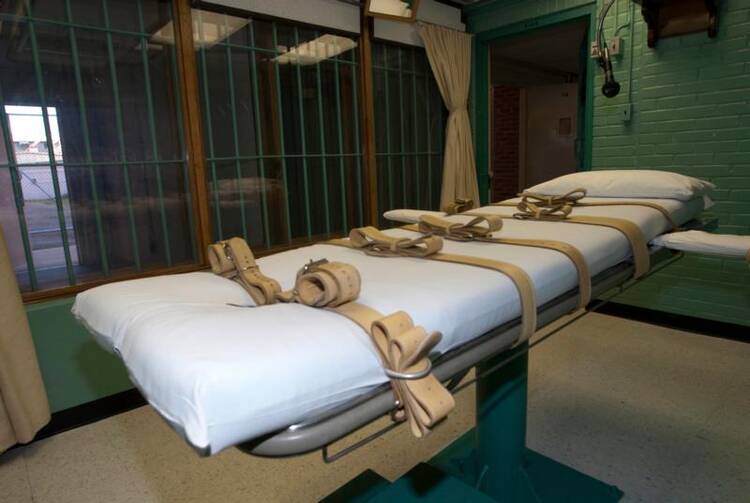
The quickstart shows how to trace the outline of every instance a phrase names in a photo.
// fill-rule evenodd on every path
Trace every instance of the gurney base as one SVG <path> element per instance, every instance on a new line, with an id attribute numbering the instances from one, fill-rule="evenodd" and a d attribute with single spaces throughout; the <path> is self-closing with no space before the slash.
<path id="1" fill-rule="evenodd" d="M 477 426 L 445 449 L 427 464 L 421 464 L 392 484 L 371 471 L 365 472 L 329 496 L 325 501 L 333 502 L 340 501 L 355 502 L 468 501 L 480 503 L 494 501 L 518 503 L 573 502 L 617 502 L 624 494 L 616 487 L 600 481 L 526 448 L 526 430 L 528 355 L 523 346 L 512 350 L 522 353 L 510 363 L 477 383 Z M 507 352 L 480 365 L 477 371 L 481 372 L 509 356 Z"/>

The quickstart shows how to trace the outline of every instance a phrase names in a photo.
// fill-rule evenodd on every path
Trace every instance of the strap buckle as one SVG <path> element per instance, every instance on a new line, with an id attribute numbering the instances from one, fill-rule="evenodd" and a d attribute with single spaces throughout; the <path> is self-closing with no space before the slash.
<path id="1" fill-rule="evenodd" d="M 305 274 L 314 270 L 320 266 L 330 262 L 325 258 L 317 260 L 313 261 L 312 259 L 301 268 L 300 274 Z"/>
<path id="2" fill-rule="evenodd" d="M 384 371 L 389 378 L 399 380 L 418 380 L 428 376 L 432 370 L 432 362 L 428 358 L 424 369 L 414 372 L 408 373 L 395 371 L 388 368 L 384 366 Z"/>

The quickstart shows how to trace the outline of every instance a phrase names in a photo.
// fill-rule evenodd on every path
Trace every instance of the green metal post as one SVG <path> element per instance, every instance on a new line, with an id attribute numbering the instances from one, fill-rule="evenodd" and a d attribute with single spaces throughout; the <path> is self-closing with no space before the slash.
<path id="1" fill-rule="evenodd" d="M 251 20 L 249 24 L 249 30 L 250 42 L 253 47 L 248 53 L 251 60 L 251 71 L 253 82 L 253 91 L 254 119 L 256 139 L 256 151 L 258 158 L 260 177 L 261 204 L 264 229 L 265 246 L 269 249 L 271 245 L 267 203 L 266 186 L 266 178 L 265 165 L 263 155 L 263 142 L 262 129 L 260 117 L 259 86 L 257 75 L 257 69 L 255 49 L 255 39 L 254 24 Z"/>
<path id="2" fill-rule="evenodd" d="M 71 26 L 68 30 L 78 98 L 80 122 L 84 146 L 84 154 L 86 163 L 91 164 L 93 160 L 89 131 L 83 82 L 75 29 Z M 91 187 L 95 221 L 102 266 L 102 272 L 106 277 L 109 273 L 109 264 L 101 214 L 95 170 L 93 166 L 89 164 L 88 169 Z M 72 26 L 73 20 L 70 0 L 65 0 L 66 19 Z"/>
<path id="3" fill-rule="evenodd" d="M 300 126 L 300 134 L 302 154 L 303 177 L 305 212 L 305 217 L 308 240 L 312 239 L 311 217 L 308 173 L 306 139 L 306 128 L 301 70 L 301 64 L 296 64 L 296 77 L 298 96 L 298 102 Z M 299 30 L 295 26 L 294 31 L 295 46 L 299 49 Z"/>
<path id="4" fill-rule="evenodd" d="M 277 107 L 279 118 L 279 135 L 280 141 L 279 145 L 280 151 L 280 156 L 282 167 L 282 178 L 284 186 L 284 192 L 286 203 L 287 239 L 289 245 L 292 241 L 291 216 L 290 199 L 288 182 L 286 158 L 285 151 L 284 128 L 281 86 L 280 83 L 281 79 L 280 76 L 279 63 L 274 61 L 276 81 L 277 100 Z M 273 46 L 278 48 L 278 41 L 277 26 L 275 22 L 272 23 L 272 32 Z"/>
<path id="5" fill-rule="evenodd" d="M 338 152 L 341 199 L 342 215 L 343 231 L 347 233 L 348 227 L 348 222 L 347 215 L 348 211 L 346 193 L 346 184 L 343 153 L 343 141 L 342 122 L 341 107 L 340 82 L 338 56 L 334 58 L 334 63 L 335 79 L 334 77 L 336 100 L 336 107 L 338 146 Z"/>
<path id="6" fill-rule="evenodd" d="M 383 72 L 385 87 L 385 110 L 386 116 L 385 120 L 386 128 L 386 151 L 387 169 L 389 210 L 394 208 L 393 181 L 391 150 L 391 141 L 389 128 L 390 124 L 390 105 L 388 68 L 387 45 L 383 45 L 384 59 L 385 68 Z"/>
<path id="7" fill-rule="evenodd" d="M 362 175 L 362 159 L 361 142 L 359 124 L 358 93 L 357 74 L 358 72 L 356 67 L 352 67 L 352 87 L 354 124 L 355 134 L 356 173 L 356 180 L 358 195 L 357 208 L 358 206 L 358 221 L 360 226 L 364 225 L 363 198 Z M 352 51 L 354 62 L 357 57 L 357 51 Z"/>
<path id="8" fill-rule="evenodd" d="M 9 174 L 18 220 L 19 227 L 21 235 L 30 286 L 32 290 L 38 289 L 38 284 L 24 208 L 24 198 L 22 190 L 19 184 L 19 174 L 17 166 L 15 163 L 15 156 L 11 134 L 9 121 L 5 109 L 5 102 L 1 87 L 0 89 L 0 129 L 2 132 L 4 144 L 8 161 Z"/>
<path id="9" fill-rule="evenodd" d="M 428 198 L 428 209 L 434 209 L 433 196 L 432 173 L 433 168 L 432 165 L 432 153 L 433 149 L 432 142 L 432 134 L 431 130 L 432 126 L 432 115 L 431 106 L 432 98 L 429 85 L 429 78 L 426 74 L 425 79 L 425 87 L 424 94 L 426 102 L 427 112 L 426 110 L 427 122 L 427 163 L 428 161 L 427 170 Z"/>
<path id="10" fill-rule="evenodd" d="M 186 154 L 185 141 L 185 134 L 183 125 L 182 94 L 180 83 L 178 78 L 177 59 L 176 48 L 175 44 L 169 44 L 171 69 L 173 79 L 176 99 L 176 116 L 178 132 L 179 151 L 184 158 L 177 163 L 183 168 L 184 187 L 185 191 L 188 221 L 191 241 L 192 257 L 197 259 L 198 253 L 193 212 L 193 197 L 189 169 L 189 163 L 184 159 Z"/>
<path id="11" fill-rule="evenodd" d="M 322 158 L 321 159 L 323 194 L 325 223 L 326 235 L 330 236 L 330 217 L 327 170 L 328 160 L 326 153 L 325 124 L 324 118 L 322 88 L 321 71 L 322 61 L 317 63 L 316 68 L 316 85 L 319 121 L 319 139 Z M 321 35 L 316 31 L 315 36 L 316 38 Z"/>
<path id="12" fill-rule="evenodd" d="M 111 31 L 106 31 L 106 39 L 108 54 L 108 63 L 112 85 L 113 96 L 116 127 L 119 143 L 119 156 L 123 170 L 123 174 L 130 228 L 130 234 L 133 251 L 135 267 L 137 271 L 141 271 L 141 264 L 140 260 L 138 238 L 133 207 L 132 194 L 129 171 L 127 166 L 124 162 L 127 158 L 125 145 L 123 123 L 117 71 L 115 61 L 115 57 Z M 108 0 L 102 0 L 102 6 L 105 28 L 110 29 L 110 20 L 108 8 Z"/>
<path id="13" fill-rule="evenodd" d="M 232 49 L 226 45 L 227 71 L 227 76 L 228 80 L 231 118 L 232 133 L 233 145 L 235 158 L 235 169 L 237 182 L 243 239 L 247 240 L 248 236 L 248 230 L 246 214 L 246 204 L 244 198 L 244 189 L 242 183 L 242 173 L 239 148 L 238 123 L 236 109 L 236 102 L 232 54 Z M 229 33 L 226 14 L 223 16 L 226 33 Z"/>
<path id="14" fill-rule="evenodd" d="M 525 453 L 528 371 L 528 354 L 517 358 L 500 370 L 479 380 L 476 386 L 477 421 L 476 434 L 476 456 L 479 488 L 493 497 L 502 497 L 503 501 L 518 501 L 521 494 L 521 470 Z M 508 357 L 508 353 L 503 353 L 478 366 L 476 373 L 480 374 Z M 524 345 L 514 351 L 525 351 Z"/>
<path id="15" fill-rule="evenodd" d="M 403 60 L 402 62 L 403 49 L 398 49 L 398 57 L 399 67 L 397 75 L 398 75 L 399 91 L 399 111 L 400 129 L 401 141 L 400 140 L 401 149 L 400 147 L 402 194 L 402 203 L 404 208 L 408 207 L 407 199 L 406 168 L 405 162 L 406 156 L 405 135 L 404 106 L 403 97 L 404 93 L 403 86 Z"/>
<path id="16" fill-rule="evenodd" d="M 142 64 L 143 68 L 146 93 L 146 99 L 152 155 L 155 161 L 159 161 L 159 154 L 158 143 L 156 135 L 156 124 L 152 93 L 150 72 L 148 56 L 148 38 L 142 37 L 140 40 Z M 171 249 L 165 204 L 161 166 L 157 163 L 155 167 L 157 190 L 157 194 L 159 201 L 159 207 L 161 220 L 162 234 L 164 240 L 165 258 L 165 262 L 168 267 L 172 265 Z M 139 21 L 139 28 L 141 32 L 145 32 L 142 4 L 142 0 L 137 0 L 136 3 Z"/>
<path id="17" fill-rule="evenodd" d="M 412 102 L 414 145 L 414 150 L 419 153 L 419 142 L 418 138 L 419 134 L 419 129 L 417 126 L 417 107 L 416 76 L 417 72 L 416 55 L 416 51 L 411 48 L 412 62 Z M 416 207 L 421 209 L 421 176 L 420 169 L 419 154 L 415 155 L 416 190 Z"/>
<path id="18" fill-rule="evenodd" d="M 41 64 L 39 57 L 39 52 L 30 0 L 25 0 L 30 19 L 28 26 L 38 95 L 41 108 L 50 168 L 58 220 L 62 241 L 68 281 L 73 286 L 76 282 L 75 273 L 72 262 L 66 222 L 62 203 L 62 199 L 57 170 L 57 165 L 52 138 Z"/>
<path id="19" fill-rule="evenodd" d="M 213 138 L 211 111 L 211 105 L 209 93 L 209 85 L 207 65 L 205 50 L 205 44 L 204 29 L 202 17 L 202 11 L 197 9 L 199 39 L 201 43 L 199 51 L 202 75 L 201 74 L 204 108 L 206 133 L 208 152 L 208 157 L 211 168 L 211 177 L 213 184 L 215 227 L 214 232 L 218 240 L 224 239 L 220 207 L 218 179 L 217 180 L 216 165 Z"/>

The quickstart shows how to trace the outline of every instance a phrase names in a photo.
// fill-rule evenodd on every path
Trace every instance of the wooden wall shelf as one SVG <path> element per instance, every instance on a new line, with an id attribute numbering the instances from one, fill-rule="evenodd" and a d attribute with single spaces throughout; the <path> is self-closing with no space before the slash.
<path id="1" fill-rule="evenodd" d="M 717 16 L 718 0 L 633 0 L 642 6 L 642 14 L 648 27 L 648 47 L 654 48 L 658 40 L 662 38 L 691 33 L 706 31 L 709 37 L 713 38 L 717 35 L 718 23 Z"/>

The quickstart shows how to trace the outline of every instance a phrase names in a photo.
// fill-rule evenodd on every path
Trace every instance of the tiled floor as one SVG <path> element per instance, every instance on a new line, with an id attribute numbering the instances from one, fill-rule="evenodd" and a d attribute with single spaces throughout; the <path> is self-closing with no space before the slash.
<path id="1" fill-rule="evenodd" d="M 531 357 L 528 443 L 532 448 L 625 490 L 627 501 L 683 502 L 704 501 L 750 501 L 750 344 L 705 337 L 594 314 L 578 322 L 534 350 Z M 396 477 L 420 459 L 426 459 L 470 426 L 473 415 L 472 392 L 462 395 L 456 414 L 428 441 L 414 441 L 403 427 L 332 466 L 321 463 L 319 453 L 282 460 L 258 459 L 231 450 L 209 459 L 200 459 L 181 442 L 149 408 L 142 408 L 13 451 L 0 457 L 0 502 L 158 502 L 314 501 L 364 469 L 368 464 L 387 477 Z"/>

